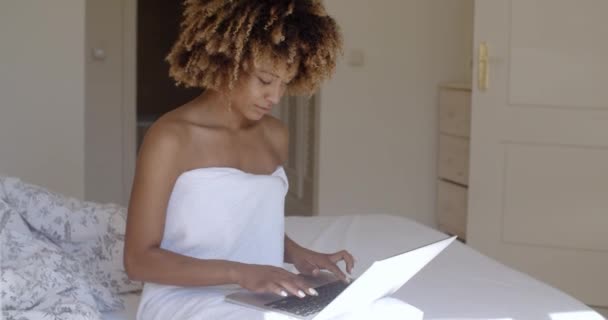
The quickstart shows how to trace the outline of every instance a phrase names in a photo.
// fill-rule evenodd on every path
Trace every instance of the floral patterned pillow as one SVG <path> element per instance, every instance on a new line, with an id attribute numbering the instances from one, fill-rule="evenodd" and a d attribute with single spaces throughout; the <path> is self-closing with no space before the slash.
<path id="1" fill-rule="evenodd" d="M 1 289 L 3 314 L 9 319 L 19 319 L 46 318 L 38 315 L 54 315 L 58 316 L 58 312 L 64 313 L 68 312 L 73 316 L 79 315 L 84 319 L 98 319 L 100 308 L 98 301 L 93 297 L 90 287 L 81 271 L 78 261 L 67 255 L 58 247 L 53 244 L 22 232 L 3 228 L 0 237 L 2 244 L 2 268 Z M 122 301 L 116 299 L 113 306 L 106 306 L 105 310 L 122 308 Z"/>
<path id="2" fill-rule="evenodd" d="M 30 229 L 20 215 L 15 212 L 9 205 L 7 202 L 7 198 L 3 191 L 3 189 L 0 185 L 0 234 L 5 230 L 11 230 L 25 234 L 30 234 Z"/>
<path id="3" fill-rule="evenodd" d="M 0 179 L 4 190 L 4 201 L 25 220 L 29 227 L 59 247 L 79 261 L 96 298 L 100 298 L 99 304 L 111 307 L 115 300 L 109 297 L 107 293 L 116 294 L 141 290 L 143 283 L 128 280 L 123 264 L 124 235 L 126 224 L 126 208 L 113 204 L 103 204 L 84 201 L 54 193 L 42 187 L 26 183 L 16 178 Z"/>

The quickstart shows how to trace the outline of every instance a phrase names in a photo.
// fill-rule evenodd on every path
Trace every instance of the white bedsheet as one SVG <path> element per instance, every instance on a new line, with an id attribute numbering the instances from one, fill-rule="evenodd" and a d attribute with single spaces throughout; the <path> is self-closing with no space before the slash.
<path id="1" fill-rule="evenodd" d="M 455 242 L 392 296 L 398 298 L 424 311 L 424 319 L 453 319 L 534 320 L 561 320 L 565 319 L 582 320 L 596 320 L 604 318 L 582 303 L 564 293 L 530 277 L 507 267 L 475 251 L 459 242 Z M 351 216 L 330 216 L 308 218 L 291 217 L 286 220 L 286 231 L 296 241 L 302 245 L 320 251 L 330 252 L 345 248 L 351 252 L 357 260 L 354 275 L 358 276 L 375 260 L 380 259 L 441 239 L 447 235 L 404 218 L 386 215 L 353 215 Z M 104 313 L 104 320 L 119 320 L 134 319 L 139 298 L 136 294 L 125 295 L 125 312 Z"/>

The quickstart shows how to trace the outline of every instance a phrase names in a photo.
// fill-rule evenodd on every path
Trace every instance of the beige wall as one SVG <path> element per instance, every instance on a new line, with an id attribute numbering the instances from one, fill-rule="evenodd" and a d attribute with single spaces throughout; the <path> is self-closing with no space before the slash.
<path id="1" fill-rule="evenodd" d="M 320 108 L 319 183 L 318 213 L 322 215 L 358 213 L 392 213 L 410 217 L 431 226 L 435 225 L 435 190 L 437 130 L 437 85 L 441 82 L 470 78 L 468 73 L 472 33 L 472 0 L 333 0 L 325 2 L 328 12 L 335 17 L 342 28 L 345 42 L 345 58 L 338 67 L 335 77 L 322 88 Z M 352 66 L 346 63 L 353 51 L 358 49 L 363 51 L 365 60 L 363 66 Z"/>
<path id="2" fill-rule="evenodd" d="M 125 173 L 134 166 L 135 156 L 134 140 L 135 130 L 135 59 L 135 0 L 87 0 L 85 11 L 86 46 L 85 89 L 85 199 L 98 202 L 113 202 L 126 205 L 130 188 L 130 174 Z M 134 17 L 128 22 L 123 19 L 130 13 Z M 104 52 L 100 55 L 94 55 L 93 52 Z M 129 127 L 124 126 L 129 122 L 133 122 Z"/>
<path id="3" fill-rule="evenodd" d="M 472 0 L 384 0 L 377 2 L 358 0 L 333 0 L 326 2 L 327 8 L 338 20 L 344 32 L 346 59 L 352 49 L 361 49 L 366 57 L 364 65 L 357 68 L 341 62 L 334 79 L 321 92 L 319 186 L 318 210 L 322 214 L 389 212 L 405 215 L 427 224 L 434 225 L 437 82 L 466 78 L 469 57 L 472 17 Z M 84 151 L 85 2 L 74 0 L 54 0 L 52 4 L 33 0 L 5 0 L 0 3 L 0 146 L 0 174 L 16 176 L 77 197 L 84 197 Z"/>
<path id="4" fill-rule="evenodd" d="M 0 175 L 17 176 L 27 181 L 49 187 L 55 191 L 82 198 L 84 192 L 84 42 L 85 2 L 78 0 L 56 0 L 50 1 L 28 0 L 1 0 L 0 5 Z"/>

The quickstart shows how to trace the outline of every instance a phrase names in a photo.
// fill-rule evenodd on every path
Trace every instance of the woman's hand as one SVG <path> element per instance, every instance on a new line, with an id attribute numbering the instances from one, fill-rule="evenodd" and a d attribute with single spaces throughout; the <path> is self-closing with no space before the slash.
<path id="1" fill-rule="evenodd" d="M 346 282 L 350 282 L 350 278 L 343 273 L 337 265 L 339 261 L 344 260 L 347 272 L 351 275 L 354 264 L 354 258 L 348 251 L 343 250 L 330 254 L 319 253 L 299 246 L 295 246 L 290 249 L 289 256 L 290 260 L 300 273 L 307 275 L 317 276 L 321 270 L 327 270 L 333 273 L 338 278 Z"/>
<path id="2" fill-rule="evenodd" d="M 307 295 L 319 295 L 315 290 L 297 275 L 278 267 L 264 265 L 246 264 L 239 264 L 236 270 L 235 282 L 242 287 L 251 291 L 258 293 L 272 293 L 286 297 L 290 293 L 301 298 Z"/>

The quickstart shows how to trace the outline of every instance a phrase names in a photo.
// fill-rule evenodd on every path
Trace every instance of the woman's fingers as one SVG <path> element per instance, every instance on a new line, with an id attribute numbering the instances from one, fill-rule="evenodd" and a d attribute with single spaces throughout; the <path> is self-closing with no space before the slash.
<path id="1" fill-rule="evenodd" d="M 330 255 L 329 258 L 331 262 L 335 264 L 341 260 L 344 260 L 346 265 L 346 269 L 349 274 L 351 274 L 354 266 L 354 259 L 352 255 L 348 252 L 346 250 L 342 250 L 340 251 Z"/>
<path id="2" fill-rule="evenodd" d="M 316 276 L 318 275 L 320 271 L 318 266 L 308 261 L 305 261 L 305 264 L 299 266 L 299 270 L 302 274 Z"/>
<path id="3" fill-rule="evenodd" d="M 302 290 L 308 295 L 314 295 L 314 296 L 318 295 L 317 291 L 305 281 L 300 278 L 301 277 L 295 276 L 294 283 Z"/>
<path id="4" fill-rule="evenodd" d="M 328 270 L 334 274 L 337 278 L 343 281 L 347 282 L 349 281 L 347 277 L 346 276 L 335 263 L 332 259 L 329 259 L 326 264 L 322 266 L 324 268 Z"/>
<path id="5" fill-rule="evenodd" d="M 288 295 L 288 293 L 283 287 L 273 283 L 270 283 L 267 288 L 267 291 L 278 295 L 280 296 L 287 297 Z"/>
<path id="6" fill-rule="evenodd" d="M 305 292 L 300 288 L 292 282 L 288 280 L 283 280 L 278 283 L 283 287 L 283 288 L 291 294 L 297 296 L 301 298 L 305 297 Z"/>
<path id="7" fill-rule="evenodd" d="M 279 283 L 286 291 L 295 296 L 302 298 L 306 297 L 306 295 L 317 295 L 317 292 L 311 287 L 303 282 L 299 280 L 291 279 L 285 279 Z"/>
<path id="8" fill-rule="evenodd" d="M 307 295 L 318 295 L 318 293 L 307 283 L 297 276 L 285 270 L 285 277 L 278 283 L 286 290 L 293 295 L 303 298 Z"/>

